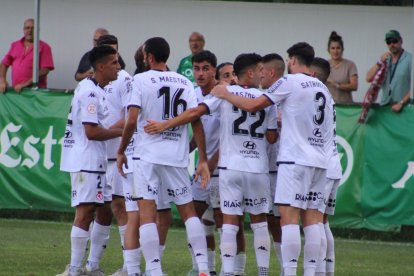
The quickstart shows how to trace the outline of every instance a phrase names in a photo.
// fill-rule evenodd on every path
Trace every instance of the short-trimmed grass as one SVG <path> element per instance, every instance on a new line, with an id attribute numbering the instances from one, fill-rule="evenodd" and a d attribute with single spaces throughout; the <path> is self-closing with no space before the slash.
<path id="1" fill-rule="evenodd" d="M 27 276 L 54 275 L 63 271 L 70 258 L 70 223 L 53 222 L 26 220 L 0 219 L 0 275 L 11 276 L 23 275 Z M 377 242 L 336 239 L 336 275 L 414 275 L 414 243 Z M 191 269 L 191 260 L 186 245 L 185 231 L 181 228 L 172 228 L 168 235 L 167 246 L 163 260 L 164 271 L 170 276 L 184 275 Z M 122 265 L 122 257 L 117 227 L 113 226 L 111 233 L 111 238 L 101 263 L 102 268 L 109 276 Z M 247 253 L 248 259 L 246 267 L 246 275 L 257 275 L 254 253 L 252 249 L 252 233 L 247 230 Z M 279 266 L 272 250 L 270 275 L 279 275 Z M 302 272 L 301 267 L 298 271 L 299 276 Z"/>

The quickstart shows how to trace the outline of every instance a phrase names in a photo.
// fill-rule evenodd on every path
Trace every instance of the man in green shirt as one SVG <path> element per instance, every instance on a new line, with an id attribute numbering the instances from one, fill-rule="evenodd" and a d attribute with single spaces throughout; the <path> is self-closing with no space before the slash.
<path id="1" fill-rule="evenodd" d="M 200 52 L 204 49 L 205 41 L 204 37 L 201 33 L 197 32 L 192 32 L 189 38 L 189 47 L 191 51 L 191 53 L 189 56 L 185 57 L 181 60 L 177 70 L 178 73 L 183 75 L 193 82 L 193 85 L 196 86 L 196 84 L 193 76 L 192 65 L 192 56 Z"/>

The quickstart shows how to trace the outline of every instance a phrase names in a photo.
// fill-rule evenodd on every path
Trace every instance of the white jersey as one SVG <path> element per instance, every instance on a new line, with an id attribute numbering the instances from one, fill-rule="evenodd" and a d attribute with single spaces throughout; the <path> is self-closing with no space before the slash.
<path id="1" fill-rule="evenodd" d="M 332 122 L 326 119 L 326 112 L 327 100 L 330 96 L 329 92 L 325 85 L 316 78 L 301 73 L 299 74 L 288 74 L 281 78 L 272 85 L 264 95 L 274 103 L 280 102 L 281 106 L 282 125 L 280 137 L 280 149 L 278 157 L 278 163 L 293 163 L 301 165 L 322 168 L 327 168 L 327 155 L 326 148 L 327 130 L 332 126 Z"/>
<path id="2" fill-rule="evenodd" d="M 326 142 L 327 147 L 328 159 L 328 165 L 326 175 L 327 173 L 327 178 L 337 180 L 342 178 L 342 169 L 339 156 L 337 149 L 336 138 L 336 113 L 334 105 L 334 101 L 331 96 L 330 111 L 327 115 L 328 119 L 333 122 L 333 126 L 329 132 L 328 130 L 327 140 L 327 144 Z"/>
<path id="3" fill-rule="evenodd" d="M 107 164 L 106 157 L 106 143 L 102 141 L 89 140 L 86 135 L 84 127 L 85 124 L 97 125 L 105 128 L 104 122 L 108 116 L 108 108 L 106 102 L 106 98 L 103 90 L 94 79 L 87 78 L 81 81 L 78 85 L 74 93 L 68 118 L 63 145 L 61 159 L 61 170 L 69 172 L 80 172 L 78 171 L 101 173 L 105 173 Z"/>
<path id="4" fill-rule="evenodd" d="M 214 154 L 219 148 L 220 132 L 219 134 L 220 120 L 220 115 L 218 111 L 213 113 L 204 115 L 200 118 L 202 122 L 205 135 L 206 153 L 208 159 L 211 159 Z M 199 87 L 195 89 L 196 97 L 199 104 L 207 99 L 214 97 L 210 94 L 204 95 Z"/>
<path id="5" fill-rule="evenodd" d="M 265 133 L 269 129 L 269 117 L 273 115 L 276 123 L 276 114 L 275 109 L 272 113 L 269 108 L 253 113 L 251 113 L 241 110 L 224 100 L 214 97 L 205 100 L 202 104 L 206 105 L 209 110 L 209 113 L 220 112 L 220 151 L 219 168 L 254 173 L 268 173 L 269 169 L 268 163 L 267 144 Z M 254 88 L 244 88 L 237 85 L 232 86 L 228 86 L 228 90 L 232 93 L 239 96 L 250 98 L 255 98 L 260 96 L 264 93 Z"/>
<path id="6" fill-rule="evenodd" d="M 133 79 L 133 89 L 130 102 L 128 106 L 134 106 L 140 108 L 138 123 L 138 140 L 134 150 L 134 159 L 141 159 L 150 163 L 179 167 L 187 167 L 189 163 L 189 146 L 188 127 L 185 125 L 166 130 L 160 134 L 152 135 L 145 133 L 143 127 L 147 124 L 146 120 L 150 119 L 158 121 L 167 120 L 178 115 L 187 109 L 192 108 L 197 106 L 197 101 L 192 82 L 185 77 L 175 72 L 150 70 L 150 71 L 135 75 Z"/>
<path id="7" fill-rule="evenodd" d="M 131 77 L 125 70 L 121 70 L 118 74 L 117 80 L 110 82 L 104 89 L 108 105 L 109 115 L 105 123 L 109 126 L 111 126 L 120 120 L 125 118 L 126 112 L 126 108 L 129 102 L 130 95 L 132 90 Z M 117 154 L 117 150 L 119 146 L 121 140 L 120 136 L 109 140 L 107 140 L 107 156 L 108 160 L 116 160 Z M 125 153 L 128 154 L 128 153 L 132 154 L 131 150 L 128 149 L 130 147 L 129 145 Z"/>

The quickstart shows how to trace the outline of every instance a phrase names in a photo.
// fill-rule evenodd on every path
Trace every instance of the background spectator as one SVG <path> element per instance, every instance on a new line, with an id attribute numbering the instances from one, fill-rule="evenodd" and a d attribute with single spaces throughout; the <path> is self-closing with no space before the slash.
<path id="1" fill-rule="evenodd" d="M 196 84 L 194 80 L 192 66 L 192 56 L 200 52 L 204 49 L 205 41 L 204 37 L 201 33 L 197 32 L 192 32 L 189 38 L 189 47 L 191 51 L 191 53 L 189 56 L 185 57 L 181 60 L 179 65 L 177 71 L 179 74 L 183 75 L 193 82 L 194 86 Z"/>
<path id="2" fill-rule="evenodd" d="M 332 31 L 328 43 L 328 51 L 331 57 L 329 61 L 331 70 L 327 83 L 328 88 L 334 99 L 335 103 L 346 104 L 353 103 L 352 92 L 358 90 L 358 77 L 356 65 L 353 61 L 343 58 L 344 44 L 341 36 L 340 36 L 334 31 Z"/>
<path id="3" fill-rule="evenodd" d="M 386 52 L 381 56 L 379 61 L 374 65 L 371 68 L 367 73 L 366 78 L 367 82 L 371 82 L 382 62 L 387 62 L 387 76 L 381 87 L 382 95 L 380 103 L 381 105 L 392 104 L 392 110 L 395 112 L 400 112 L 406 103 L 407 104 L 410 100 L 410 93 L 412 56 L 409 52 L 405 51 L 402 47 L 403 40 L 400 34 L 397 30 L 390 30 L 385 35 L 385 41 L 388 47 L 389 51 Z"/>
<path id="4" fill-rule="evenodd" d="M 89 60 L 89 55 L 90 51 L 87 51 L 82 57 L 79 63 L 77 70 L 75 74 L 75 79 L 76 81 L 80 81 L 87 77 L 91 77 L 93 76 L 93 72 L 92 67 Z M 96 47 L 98 41 L 101 36 L 109 34 L 108 30 L 104 28 L 98 28 L 97 30 L 96 28 L 93 38 L 93 47 Z M 120 55 L 119 57 L 119 62 L 121 66 L 121 69 L 125 69 L 125 63 L 122 59 Z"/>
<path id="5" fill-rule="evenodd" d="M 25 87 L 31 86 L 33 82 L 33 50 L 34 28 L 34 19 L 29 19 L 25 20 L 23 29 L 24 37 L 12 43 L 10 49 L 3 59 L 0 66 L 0 93 L 4 93 L 7 88 L 8 84 L 6 79 L 8 68 L 12 66 L 12 86 L 16 92 L 20 92 Z M 47 88 L 47 74 L 54 69 L 54 66 L 51 48 L 48 44 L 41 40 L 39 42 L 39 76 L 38 87 L 43 88 Z"/>

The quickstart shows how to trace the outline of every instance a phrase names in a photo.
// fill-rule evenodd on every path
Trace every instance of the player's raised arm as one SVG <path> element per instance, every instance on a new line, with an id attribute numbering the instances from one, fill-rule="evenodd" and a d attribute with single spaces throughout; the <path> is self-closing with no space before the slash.
<path id="1" fill-rule="evenodd" d="M 239 108 L 248 112 L 256 112 L 261 110 L 273 104 L 267 97 L 263 96 L 257 98 L 252 98 L 254 99 L 238 96 L 231 93 L 227 90 L 227 86 L 223 85 L 218 85 L 210 92 L 215 96 L 222 99 L 226 100 L 231 103 L 235 106 Z"/>
<path id="2" fill-rule="evenodd" d="M 166 121 L 159 122 L 152 120 L 147 120 L 148 124 L 144 126 L 144 131 L 149 134 L 153 135 L 154 134 L 161 133 L 166 130 L 177 126 L 186 124 L 194 121 L 199 119 L 203 115 L 208 113 L 208 108 L 202 104 L 194 108 L 189 109 L 182 113 L 178 116 Z"/>

